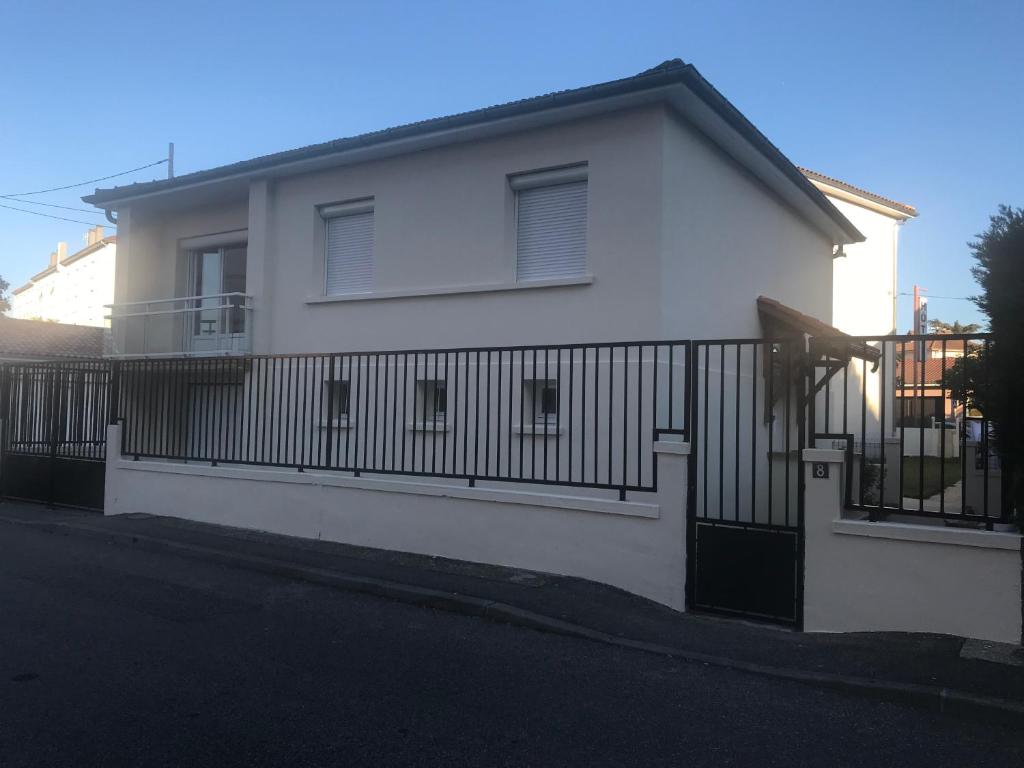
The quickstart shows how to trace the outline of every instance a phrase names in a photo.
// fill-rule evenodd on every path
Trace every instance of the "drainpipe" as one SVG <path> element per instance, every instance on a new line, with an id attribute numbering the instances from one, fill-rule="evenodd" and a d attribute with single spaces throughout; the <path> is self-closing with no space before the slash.
<path id="1" fill-rule="evenodd" d="M 893 228 L 892 251 L 892 280 L 891 284 L 892 296 L 892 329 L 891 333 L 898 333 L 898 236 L 900 227 L 903 225 L 904 221 L 898 220 Z"/>
<path id="2" fill-rule="evenodd" d="M 113 215 L 111 209 L 104 209 L 105 216 L 110 223 L 116 226 L 117 224 L 117 219 L 115 215 Z"/>

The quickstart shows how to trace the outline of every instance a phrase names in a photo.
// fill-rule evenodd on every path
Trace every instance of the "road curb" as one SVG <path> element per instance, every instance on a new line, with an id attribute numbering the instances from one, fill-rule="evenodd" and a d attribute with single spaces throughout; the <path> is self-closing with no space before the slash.
<path id="1" fill-rule="evenodd" d="M 234 567 L 243 567 L 274 575 L 450 612 L 492 620 L 532 629 L 670 657 L 684 661 L 800 683 L 951 714 L 1018 724 L 1024 722 L 1024 703 L 997 697 L 989 697 L 944 687 L 886 681 L 856 676 L 817 672 L 753 663 L 615 635 L 498 601 L 365 576 L 357 576 L 256 555 L 251 555 L 149 535 L 118 531 L 67 522 L 42 522 L 0 517 L 0 521 L 55 533 L 71 532 L 99 539 L 200 557 Z"/>

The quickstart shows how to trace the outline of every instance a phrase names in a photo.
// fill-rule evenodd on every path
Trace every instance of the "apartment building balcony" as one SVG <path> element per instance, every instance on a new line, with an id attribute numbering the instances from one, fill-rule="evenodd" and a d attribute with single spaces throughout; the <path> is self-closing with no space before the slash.
<path id="1" fill-rule="evenodd" d="M 240 355 L 252 352 L 252 297 L 245 293 L 231 292 L 109 304 L 113 358 Z"/>

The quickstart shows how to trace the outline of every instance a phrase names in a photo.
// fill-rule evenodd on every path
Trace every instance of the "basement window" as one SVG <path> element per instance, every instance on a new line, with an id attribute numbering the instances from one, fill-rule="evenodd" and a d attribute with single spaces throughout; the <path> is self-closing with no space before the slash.
<path id="1" fill-rule="evenodd" d="M 347 427 L 350 410 L 350 382 L 346 380 L 324 381 L 326 396 L 324 403 L 324 412 L 321 426 L 328 426 L 328 413 L 332 421 L 331 426 L 338 427 Z"/>
<path id="2" fill-rule="evenodd" d="M 421 380 L 417 382 L 416 393 L 415 415 L 418 422 L 428 428 L 438 425 L 444 425 L 447 420 L 447 402 L 448 398 L 446 381 L 442 380 Z"/>

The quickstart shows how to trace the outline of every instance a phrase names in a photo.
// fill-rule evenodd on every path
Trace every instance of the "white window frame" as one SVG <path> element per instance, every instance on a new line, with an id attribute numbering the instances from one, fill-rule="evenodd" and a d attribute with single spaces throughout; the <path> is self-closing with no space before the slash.
<path id="1" fill-rule="evenodd" d="M 320 424 L 321 428 L 329 427 L 344 429 L 348 429 L 352 400 L 351 380 L 347 379 L 324 379 L 323 388 L 326 395 L 323 404 L 323 412 Z M 332 413 L 332 420 L 328 422 L 327 412 Z M 340 410 L 343 405 L 344 411 Z"/>
<path id="2" fill-rule="evenodd" d="M 522 280 L 519 273 L 520 191 L 581 182 L 587 184 L 587 210 L 589 231 L 589 169 L 586 163 L 512 175 L 507 178 L 514 197 L 513 231 L 514 235 L 513 252 L 513 271 L 516 284 L 528 286 L 533 282 L 547 282 L 544 278 Z M 589 238 L 585 236 L 584 264 L 582 272 L 578 275 L 568 275 L 549 279 L 558 280 L 569 280 L 589 277 Z"/>
<path id="3" fill-rule="evenodd" d="M 561 400 L 557 378 L 536 378 L 524 379 L 522 393 L 523 423 L 513 425 L 513 432 L 524 437 L 545 438 L 557 438 L 566 433 L 565 425 L 560 423 L 558 414 L 561 406 Z M 555 412 L 548 414 L 543 413 L 543 392 L 551 388 L 555 393 Z"/>
<path id="4" fill-rule="evenodd" d="M 432 431 L 430 430 L 446 431 L 450 429 L 448 418 L 449 412 L 449 395 L 446 379 L 420 378 L 415 381 L 413 420 L 408 422 L 407 427 L 413 430 Z M 444 388 L 444 411 L 438 411 L 434 406 L 437 400 L 437 390 Z M 427 410 L 427 405 L 431 406 L 429 414 Z"/>
<path id="5" fill-rule="evenodd" d="M 321 220 L 323 241 L 322 256 L 322 279 L 321 290 L 324 297 L 332 298 L 364 295 L 375 291 L 376 267 L 376 233 L 375 198 L 369 197 L 350 201 L 319 206 L 318 210 Z M 336 293 L 330 293 L 328 287 L 329 236 L 328 231 L 329 225 L 332 220 L 366 213 L 373 214 L 374 240 L 370 256 L 372 273 L 370 285 L 367 289 Z"/>
<path id="6" fill-rule="evenodd" d="M 528 409 L 532 416 L 533 422 L 538 425 L 555 424 L 558 420 L 559 401 L 558 382 L 556 378 L 537 378 L 524 381 L 524 396 L 528 405 Z M 555 412 L 544 414 L 544 394 L 545 390 L 553 390 L 555 399 Z"/>

